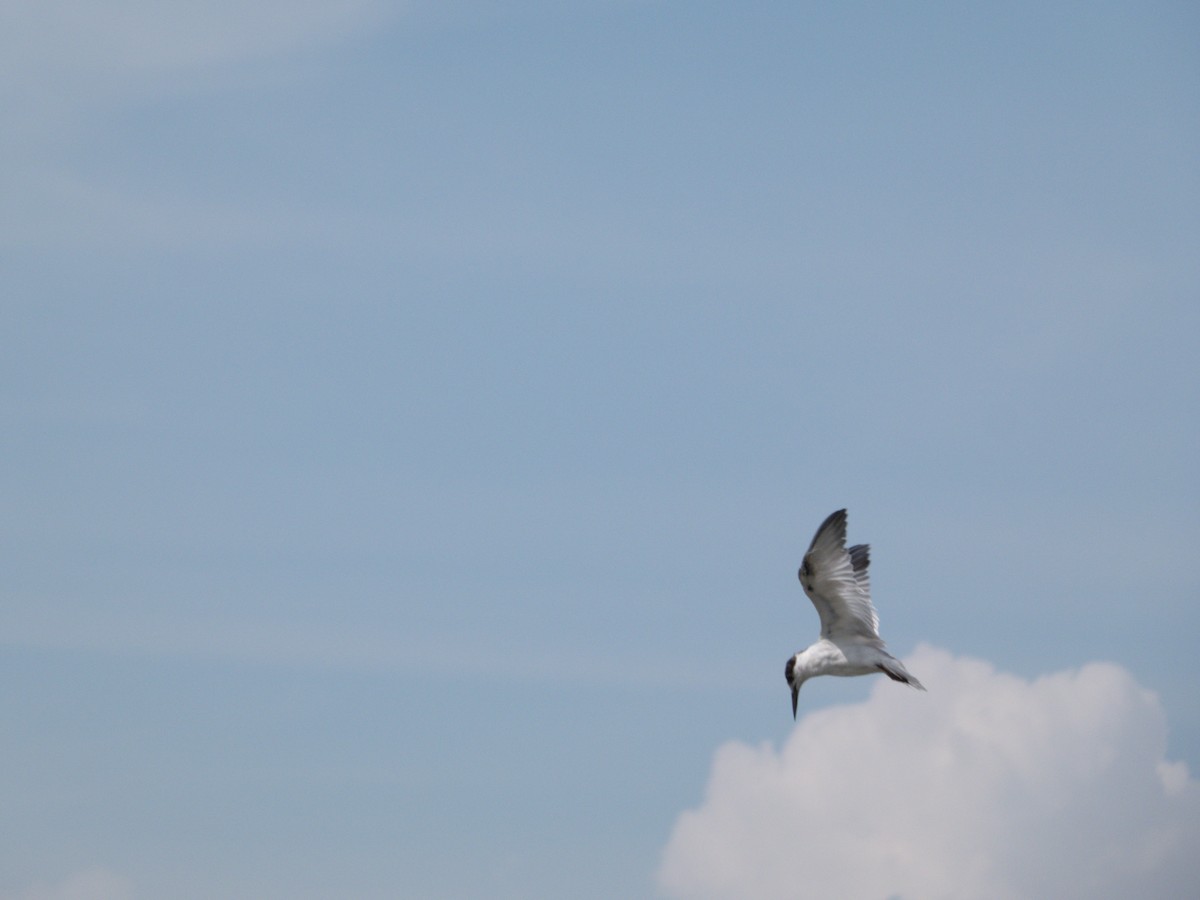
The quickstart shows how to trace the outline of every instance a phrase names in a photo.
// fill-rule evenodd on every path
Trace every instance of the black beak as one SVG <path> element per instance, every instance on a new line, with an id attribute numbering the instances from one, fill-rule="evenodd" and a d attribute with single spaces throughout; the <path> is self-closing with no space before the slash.
<path id="1" fill-rule="evenodd" d="M 797 711 L 799 687 L 798 683 L 792 685 L 792 692 L 791 696 L 792 698 L 793 718 L 796 719 Z"/>

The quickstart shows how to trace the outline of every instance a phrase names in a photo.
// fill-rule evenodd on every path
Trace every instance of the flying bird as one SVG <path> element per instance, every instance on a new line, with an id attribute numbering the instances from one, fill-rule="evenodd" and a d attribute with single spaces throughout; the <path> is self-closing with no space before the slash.
<path id="1" fill-rule="evenodd" d="M 831 514 L 818 529 L 804 558 L 798 574 L 802 587 L 817 610 L 821 624 L 820 637 L 816 642 L 787 661 L 784 675 L 791 690 L 793 713 L 795 719 L 800 688 L 807 679 L 821 675 L 854 676 L 881 672 L 890 678 L 923 691 L 924 687 L 899 661 L 888 653 L 878 631 L 878 616 L 871 600 L 868 575 L 869 547 L 866 543 L 846 548 L 847 512 L 844 508 Z"/>

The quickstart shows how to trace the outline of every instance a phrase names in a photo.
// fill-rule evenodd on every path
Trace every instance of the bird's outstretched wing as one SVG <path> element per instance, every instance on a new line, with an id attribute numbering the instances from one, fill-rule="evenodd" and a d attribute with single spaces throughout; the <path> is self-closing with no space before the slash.
<path id="1" fill-rule="evenodd" d="M 801 584 L 818 612 L 821 622 L 821 637 L 833 640 L 843 636 L 878 640 L 878 616 L 871 601 L 868 575 L 869 545 L 845 546 L 847 515 L 844 509 L 831 514 L 818 529 L 798 571 Z"/>

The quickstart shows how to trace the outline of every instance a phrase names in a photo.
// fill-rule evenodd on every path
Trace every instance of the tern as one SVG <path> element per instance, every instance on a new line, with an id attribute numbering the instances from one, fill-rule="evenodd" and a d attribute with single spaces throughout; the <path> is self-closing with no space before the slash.
<path id="1" fill-rule="evenodd" d="M 871 601 L 868 575 L 869 547 L 866 543 L 846 548 L 847 512 L 844 508 L 831 514 L 818 528 L 797 575 L 801 585 L 818 612 L 821 624 L 820 637 L 816 642 L 787 661 L 784 675 L 791 690 L 793 713 L 795 719 L 800 688 L 807 679 L 821 675 L 852 676 L 882 673 L 894 680 L 924 691 L 924 687 L 899 660 L 888 653 L 878 631 L 878 615 Z"/>

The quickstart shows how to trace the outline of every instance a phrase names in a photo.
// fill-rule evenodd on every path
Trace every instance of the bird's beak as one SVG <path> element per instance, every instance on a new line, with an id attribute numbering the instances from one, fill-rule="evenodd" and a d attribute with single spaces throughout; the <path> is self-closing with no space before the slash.
<path id="1" fill-rule="evenodd" d="M 793 716 L 795 721 L 797 714 L 798 699 L 799 687 L 799 682 L 793 685 L 791 694 L 792 700 Z"/>

